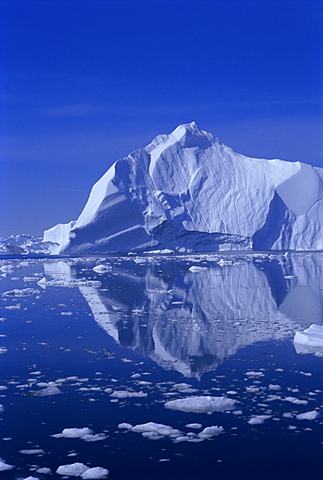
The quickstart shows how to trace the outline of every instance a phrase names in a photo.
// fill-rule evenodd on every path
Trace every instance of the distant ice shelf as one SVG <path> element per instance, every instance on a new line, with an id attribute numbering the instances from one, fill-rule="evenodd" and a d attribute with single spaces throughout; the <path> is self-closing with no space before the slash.
<path id="1" fill-rule="evenodd" d="M 93 187 L 88 200 L 78 219 L 67 224 L 59 224 L 44 232 L 43 241 L 58 245 L 52 253 L 75 254 L 103 254 L 111 252 L 134 252 L 166 250 L 177 252 L 193 252 L 231 250 L 323 250 L 323 170 L 303 163 L 250 158 L 237 153 L 223 144 L 213 135 L 202 130 L 193 122 L 178 126 L 170 135 L 159 135 L 146 147 L 135 151 L 115 162 Z"/>

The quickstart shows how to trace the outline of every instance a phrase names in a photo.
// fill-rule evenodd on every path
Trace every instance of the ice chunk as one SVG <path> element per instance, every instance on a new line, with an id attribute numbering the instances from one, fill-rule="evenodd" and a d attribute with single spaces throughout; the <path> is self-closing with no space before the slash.
<path id="1" fill-rule="evenodd" d="M 50 385 L 42 390 L 35 393 L 35 396 L 49 396 L 53 395 L 62 394 L 62 391 L 55 385 Z"/>
<path id="2" fill-rule="evenodd" d="M 76 476 L 81 476 L 85 471 L 89 469 L 89 467 L 88 467 L 82 463 L 78 462 L 71 464 L 62 465 L 57 468 L 56 473 L 60 475 Z"/>
<path id="3" fill-rule="evenodd" d="M 308 328 L 303 331 L 296 331 L 294 338 L 294 345 L 297 353 L 312 353 L 323 352 L 323 325 L 313 324 Z"/>
<path id="4" fill-rule="evenodd" d="M 121 391 L 115 391 L 109 396 L 116 398 L 122 399 L 127 398 L 131 398 L 135 397 L 142 398 L 147 397 L 147 393 L 141 392 L 136 392 L 124 390 L 123 391 L 119 390 Z"/>
<path id="5" fill-rule="evenodd" d="M 260 377 L 264 376 L 263 372 L 259 371 L 249 371 L 245 373 L 247 374 L 246 375 L 251 378 L 256 377 Z"/>
<path id="6" fill-rule="evenodd" d="M 251 418 L 248 422 L 251 425 L 261 424 L 265 422 L 264 421 L 272 417 L 270 416 L 272 415 L 259 415 Z"/>
<path id="7" fill-rule="evenodd" d="M 202 424 L 198 423 L 189 423 L 191 424 L 187 424 L 186 427 L 187 428 L 194 429 L 198 429 L 202 428 Z"/>
<path id="8" fill-rule="evenodd" d="M 235 408 L 236 401 L 232 399 L 226 397 L 198 396 L 194 396 L 185 398 L 169 401 L 165 403 L 165 407 L 168 408 L 185 412 L 206 413 L 212 413 L 216 411 L 223 411 L 230 410 Z"/>
<path id="9" fill-rule="evenodd" d="M 24 450 L 20 450 L 19 453 L 29 455 L 36 455 L 43 454 L 46 452 L 42 449 L 22 449 Z"/>
<path id="10" fill-rule="evenodd" d="M 5 462 L 4 460 L 0 458 L 0 471 L 4 471 L 9 470 L 15 468 L 14 466 L 6 463 Z"/>
<path id="11" fill-rule="evenodd" d="M 285 397 L 284 400 L 297 405 L 305 405 L 309 402 L 306 400 L 302 400 L 295 397 L 289 396 L 290 397 Z"/>
<path id="12" fill-rule="evenodd" d="M 311 411 L 296 415 L 296 419 L 299 420 L 314 420 L 320 416 L 320 415 L 316 410 L 312 410 L 314 411 Z"/>
<path id="13" fill-rule="evenodd" d="M 224 428 L 221 426 L 209 426 L 211 427 L 207 427 L 198 434 L 198 437 L 205 439 L 210 438 L 214 436 L 224 432 Z"/>
<path id="14" fill-rule="evenodd" d="M 104 273 L 108 271 L 111 271 L 112 269 L 113 268 L 109 265 L 105 265 L 102 264 L 98 265 L 94 267 L 93 266 L 93 271 L 97 272 L 98 273 Z"/>
<path id="15" fill-rule="evenodd" d="M 84 480 L 95 479 L 102 479 L 107 477 L 110 471 L 102 467 L 91 467 L 93 468 L 89 468 L 86 470 L 81 474 L 81 478 Z"/>
<path id="16" fill-rule="evenodd" d="M 121 429 L 127 429 L 129 430 L 133 428 L 133 425 L 129 423 L 124 423 L 126 422 L 118 424 L 118 428 Z"/>
<path id="17" fill-rule="evenodd" d="M 36 469 L 36 472 L 42 474 L 51 474 L 52 472 L 50 468 L 46 467 L 43 467 Z"/>
<path id="18" fill-rule="evenodd" d="M 137 426 L 132 427 L 131 431 L 138 433 L 147 433 L 147 432 L 155 434 L 162 436 L 171 436 L 175 435 L 176 436 L 182 433 L 177 429 L 175 429 L 170 426 L 153 422 L 148 422 L 148 423 L 136 425 Z"/>
<path id="19" fill-rule="evenodd" d="M 87 427 L 82 427 L 84 428 L 67 428 L 63 429 L 62 433 L 52 435 L 52 437 L 57 438 L 78 438 L 88 442 L 94 442 L 104 440 L 107 438 L 105 434 L 101 433 L 97 434 L 94 434 L 92 430 Z"/>
<path id="20" fill-rule="evenodd" d="M 5 296 L 11 296 L 20 297 L 24 296 L 37 295 L 41 293 L 40 290 L 31 288 L 26 288 L 24 289 L 16 289 L 9 291 L 4 292 L 2 295 Z"/>
<path id="21" fill-rule="evenodd" d="M 68 438 L 81 438 L 85 436 L 86 435 L 93 434 L 93 431 L 87 427 L 83 427 L 85 428 L 67 428 L 63 429 L 62 433 L 63 437 Z"/>
<path id="22" fill-rule="evenodd" d="M 268 386 L 269 390 L 280 390 L 281 388 L 281 386 L 277 384 L 269 384 Z"/>

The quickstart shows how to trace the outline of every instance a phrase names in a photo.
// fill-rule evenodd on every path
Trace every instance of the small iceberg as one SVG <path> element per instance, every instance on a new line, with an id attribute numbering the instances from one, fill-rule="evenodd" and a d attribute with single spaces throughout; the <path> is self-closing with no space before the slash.
<path id="1" fill-rule="evenodd" d="M 298 354 L 304 354 L 313 353 L 311 354 L 323 353 L 323 325 L 312 324 L 311 326 L 303 331 L 296 331 L 294 338 L 294 345 L 295 349 Z"/>

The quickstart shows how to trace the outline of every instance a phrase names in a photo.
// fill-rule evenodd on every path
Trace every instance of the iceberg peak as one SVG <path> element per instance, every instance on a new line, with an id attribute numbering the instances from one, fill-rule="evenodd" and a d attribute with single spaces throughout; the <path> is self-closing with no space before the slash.
<path id="1" fill-rule="evenodd" d="M 206 146 L 211 146 L 215 139 L 212 135 L 200 129 L 197 124 L 193 120 L 193 122 L 180 125 L 169 135 L 178 141 L 182 143 L 183 147 L 199 147 L 206 148 Z"/>

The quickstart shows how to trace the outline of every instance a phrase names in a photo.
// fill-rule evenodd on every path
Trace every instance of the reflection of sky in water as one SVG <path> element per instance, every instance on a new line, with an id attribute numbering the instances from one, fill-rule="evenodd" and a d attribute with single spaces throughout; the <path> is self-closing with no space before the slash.
<path id="1" fill-rule="evenodd" d="M 1 292 L 17 292 L 2 296 L 3 307 L 0 317 L 3 377 L 0 393 L 2 434 L 1 455 L 6 462 L 18 468 L 1 472 L 4 479 L 15 480 L 32 475 L 40 480 L 63 477 L 57 474 L 50 477 L 38 468 L 50 468 L 53 473 L 61 465 L 80 462 L 89 467 L 101 466 L 110 470 L 109 478 L 127 480 L 211 478 L 246 480 L 252 478 L 309 480 L 322 478 L 322 358 L 315 356 L 317 349 L 306 356 L 297 354 L 293 342 L 295 332 L 304 330 L 312 324 L 322 325 L 323 255 L 302 254 L 272 257 L 240 254 L 224 256 L 183 256 L 176 260 L 162 257 L 93 259 L 35 260 L 12 260 L 13 268 L 4 268 L 0 280 Z M 220 407 L 226 398 L 232 406 L 226 413 Z"/>

